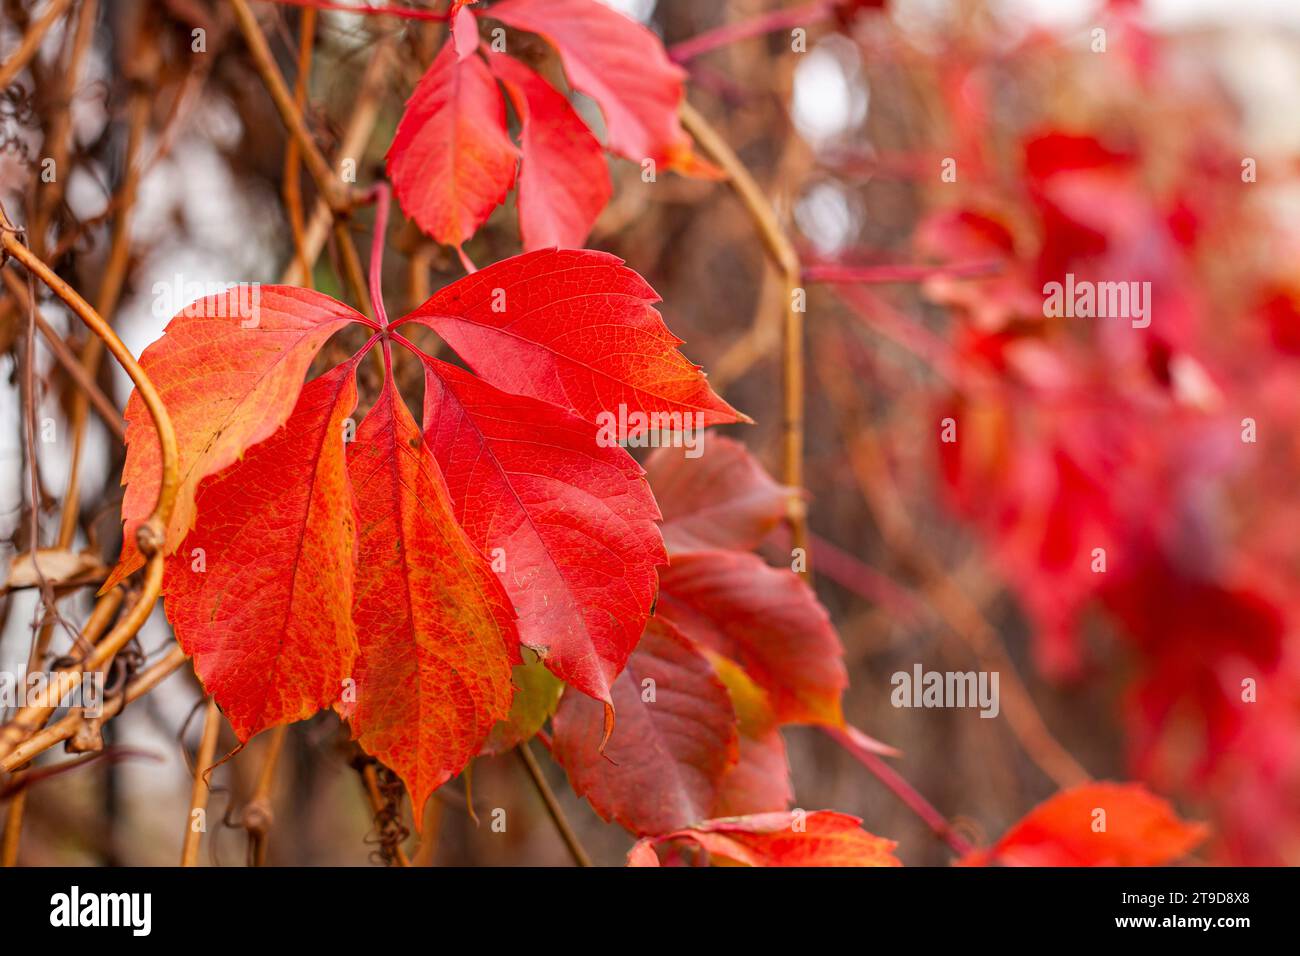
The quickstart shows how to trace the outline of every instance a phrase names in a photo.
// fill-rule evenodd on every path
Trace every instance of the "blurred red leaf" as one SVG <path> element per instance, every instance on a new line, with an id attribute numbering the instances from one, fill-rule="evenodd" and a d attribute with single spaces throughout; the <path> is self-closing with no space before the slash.
<path id="1" fill-rule="evenodd" d="M 712 820 L 691 828 L 639 841 L 628 855 L 629 866 L 660 866 L 656 847 L 664 847 L 671 855 L 674 844 L 693 843 L 708 853 L 712 860 L 757 867 L 855 867 L 902 866 L 893 853 L 896 843 L 873 835 L 860 828 L 861 819 L 831 811 L 794 811 Z"/>
<path id="2" fill-rule="evenodd" d="M 670 567 L 660 572 L 661 593 L 657 613 L 679 627 L 686 636 L 740 664 L 751 678 L 769 694 L 775 714 L 781 723 L 806 723 L 842 726 L 841 695 L 848 682 L 839 641 L 826 612 L 810 589 L 793 571 L 770 567 L 756 555 L 733 551 L 708 551 L 672 556 Z"/>
<path id="3" fill-rule="evenodd" d="M 988 850 L 975 851 L 963 860 L 962 865 L 986 865 L 993 862 L 1023 866 L 1155 866 L 1168 864 L 1184 856 L 1204 840 L 1209 830 L 1203 825 L 1184 823 L 1169 804 L 1137 784 L 1091 783 L 1060 792 L 1031 811 Z"/>
<path id="4" fill-rule="evenodd" d="M 680 449 L 659 448 L 646 460 L 646 475 L 656 493 L 663 516 L 662 532 L 669 551 L 680 552 L 720 549 L 748 550 L 756 547 L 786 515 L 788 498 L 797 493 L 774 481 L 740 443 L 723 436 L 710 436 L 707 453 L 691 458 Z"/>
<path id="5" fill-rule="evenodd" d="M 665 168 L 689 171 L 695 161 L 690 139 L 681 126 L 677 112 L 683 97 L 684 71 L 669 60 L 659 39 L 639 23 L 594 0 L 505 0 L 492 6 L 488 15 L 518 29 L 538 34 L 557 50 L 573 88 L 591 97 L 600 107 L 607 126 L 607 148 L 638 163 L 648 159 Z"/>
<path id="6" fill-rule="evenodd" d="M 720 682 L 708 660 L 668 624 L 654 618 L 611 691 L 617 720 L 603 755 L 601 751 L 603 716 L 599 703 L 589 698 L 565 693 L 554 717 L 552 753 L 567 771 L 574 791 L 585 797 L 605 820 L 615 820 L 635 834 L 660 834 L 707 818 L 718 797 L 725 772 L 738 759 L 736 719 L 726 687 Z"/>

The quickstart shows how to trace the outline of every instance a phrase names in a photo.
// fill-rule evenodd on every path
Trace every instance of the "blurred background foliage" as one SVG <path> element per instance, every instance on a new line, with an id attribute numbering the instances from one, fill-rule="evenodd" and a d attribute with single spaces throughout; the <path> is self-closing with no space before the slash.
<path id="1" fill-rule="evenodd" d="M 1078 776 L 1142 780 L 1215 829 L 1204 862 L 1300 863 L 1300 683 L 1297 660 L 1300 283 L 1296 270 L 1300 12 L 1289 4 L 894 0 L 888 3 L 798 3 L 807 50 L 795 52 L 789 25 L 689 56 L 689 100 L 717 126 L 786 220 L 805 260 L 807 301 L 807 474 L 816 583 L 846 645 L 849 721 L 904 751 L 895 766 L 972 840 L 993 840 L 1030 807 Z M 223 3 L 207 0 L 100 0 L 73 89 L 64 88 L 77 15 L 51 30 L 34 61 L 0 96 L 0 199 L 29 215 L 46 137 L 67 122 L 70 147 L 60 204 L 42 213 L 61 273 L 80 290 L 101 289 L 131 155 L 139 176 L 114 324 L 137 355 L 172 315 L 158 306 L 159 282 L 280 281 L 294 255 L 282 194 L 286 135 Z M 616 190 L 588 245 L 621 255 L 661 293 L 665 319 L 720 393 L 759 424 L 726 428 L 776 473 L 780 458 L 779 283 L 745 211 L 724 184 L 664 175 L 646 184 L 637 165 L 610 159 Z M 190 794 L 183 749 L 196 746 L 198 689 L 187 667 L 105 729 L 120 754 L 38 783 L 28 804 L 21 863 L 174 863 Z M 443 24 L 321 12 L 305 113 L 327 156 L 359 136 L 358 181 L 377 178 L 404 100 L 443 39 Z M 291 729 L 273 793 L 268 863 L 365 864 L 377 832 L 336 718 L 325 715 Z M 565 864 L 569 858 L 515 759 L 485 758 L 434 796 L 417 862 L 444 864 Z M 798 806 L 854 812 L 870 831 L 895 839 L 907 864 L 946 864 L 951 855 L 913 815 L 826 737 L 796 729 L 787 734 Z M 29 536 L 16 364 L 24 315 L 9 287 L 0 303 L 5 433 L 0 436 L 0 524 L 9 558 L 24 550 Z M 93 413 L 86 422 L 76 545 L 108 560 L 116 554 L 122 445 Z M 920 662 L 929 670 L 999 669 L 1003 715 L 983 721 L 974 710 L 900 710 L 890 706 L 890 675 Z M 1116 320 L 1043 318 L 1042 284 L 1067 272 L 1092 280 L 1152 282 L 1151 328 Z M 773 14 L 773 0 L 623 0 L 617 5 L 675 44 Z M 455 257 L 398 218 L 386 263 L 390 312 L 402 312 L 463 272 Z M 240 817 L 257 785 L 262 738 L 215 771 L 207 861 L 240 865 L 247 854 Z M 632 838 L 596 817 L 547 766 L 567 813 L 599 863 L 619 864 Z M 22 670 L 38 603 L 30 590 L 5 593 L 0 666 Z M 285 75 L 294 76 L 301 9 L 255 4 Z M 466 248 L 480 266 L 519 252 L 516 215 L 503 207 Z M 70 477 L 68 441 L 41 448 L 44 523 L 55 525 Z M 43 411 L 67 434 L 76 385 L 42 352 Z M 11 50 L 45 4 L 0 0 L 0 49 Z M 311 277 L 318 289 L 342 298 L 332 243 Z M 42 314 L 77 349 L 85 336 L 53 302 Z M 521 36 L 511 51 L 559 76 L 544 47 Z M 99 382 L 121 408 L 130 386 L 118 369 L 102 368 Z M 139 639 L 146 655 L 170 640 L 160 612 Z M 419 395 L 419 369 L 399 352 L 403 388 Z M 60 605 L 71 621 L 89 612 L 84 590 Z M 494 807 L 507 810 L 506 833 L 489 827 Z M 958 442 L 940 442 L 943 419 L 956 422 Z M 1094 548 L 1106 549 L 1106 573 L 1094 572 Z M 205 53 L 192 52 L 194 29 L 205 30 Z M 1242 681 L 1255 681 L 1257 700 L 1242 701 Z"/>

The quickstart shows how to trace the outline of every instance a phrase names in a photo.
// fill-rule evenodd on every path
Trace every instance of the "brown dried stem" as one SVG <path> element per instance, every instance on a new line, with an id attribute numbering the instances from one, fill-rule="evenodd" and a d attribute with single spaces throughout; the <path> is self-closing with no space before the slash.
<path id="1" fill-rule="evenodd" d="M 517 746 L 516 752 L 544 803 L 549 814 L 576 865 L 580 867 L 592 867 L 592 862 L 588 853 L 582 845 L 562 809 L 555 794 L 546 779 L 535 757 L 531 752 L 529 745 L 526 741 Z"/>
<path id="2" fill-rule="evenodd" d="M 8 87 L 36 54 L 46 34 L 51 27 L 65 12 L 72 0 L 51 0 L 40 19 L 31 24 L 23 36 L 18 48 L 14 52 L 0 67 L 0 90 Z"/>
<path id="3" fill-rule="evenodd" d="M 158 499 L 152 513 L 140 529 L 140 546 L 148 561 L 140 598 L 91 653 L 59 673 L 50 691 L 50 700 L 62 700 L 83 671 L 100 670 L 133 638 L 152 611 L 161 591 L 165 534 L 179 486 L 179 467 L 176 434 L 155 386 L 108 323 L 77 292 L 28 249 L 17 230 L 0 207 L 0 245 L 5 255 L 19 261 L 33 276 L 52 290 L 90 329 L 128 373 L 153 420 L 161 452 L 162 472 Z M 44 725 L 56 708 L 31 704 L 20 709 L 12 721 L 0 729 L 0 757 L 7 757 L 21 741 Z"/>
<path id="4" fill-rule="evenodd" d="M 181 867 L 193 867 L 197 865 L 201 836 L 207 827 L 195 827 L 195 817 L 204 817 L 210 791 L 205 772 L 213 763 L 220 730 L 221 715 L 214 698 L 208 698 L 201 741 L 195 760 L 190 804 L 180 863 Z"/>
<path id="5" fill-rule="evenodd" d="M 795 492 L 787 500 L 787 516 L 791 529 L 793 546 L 807 552 L 806 504 L 803 492 L 804 396 L 803 320 L 801 311 L 795 307 L 795 296 L 802 280 L 799 256 L 762 189 L 721 134 L 687 102 L 683 101 L 680 110 L 682 123 L 712 160 L 727 173 L 729 183 L 754 223 L 770 258 L 781 276 L 784 292 L 782 303 L 783 460 L 782 481 Z M 749 336 L 760 336 L 765 324 L 761 315 Z"/>

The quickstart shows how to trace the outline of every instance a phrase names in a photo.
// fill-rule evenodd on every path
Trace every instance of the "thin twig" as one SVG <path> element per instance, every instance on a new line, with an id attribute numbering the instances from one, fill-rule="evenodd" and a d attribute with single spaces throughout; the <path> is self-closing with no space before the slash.
<path id="1" fill-rule="evenodd" d="M 274 728 L 269 737 L 263 756 L 255 791 L 244 809 L 241 820 L 243 827 L 248 833 L 248 858 L 250 866 L 265 866 L 268 837 L 274 818 L 271 795 L 276 768 L 290 725 L 284 724 Z"/>
<path id="2" fill-rule="evenodd" d="M 405 19 L 438 22 L 445 22 L 448 18 L 447 14 L 416 8 L 387 5 L 376 5 L 365 2 L 359 4 L 340 2 L 333 0 L 271 0 L 274 2 L 288 5 L 359 14 L 391 15 Z"/>
<path id="3" fill-rule="evenodd" d="M 777 215 L 758 184 L 721 134 L 687 102 L 683 101 L 679 110 L 683 124 L 712 160 L 727 173 L 729 183 L 753 221 L 768 253 L 783 279 L 784 293 L 782 303 L 783 483 L 793 491 L 787 501 L 787 515 L 791 530 L 793 546 L 807 553 L 806 498 L 803 491 L 804 391 L 803 347 L 803 312 L 795 306 L 795 297 L 802 281 L 799 254 L 783 228 Z"/>
<path id="4" fill-rule="evenodd" d="M 845 730 L 823 727 L 823 731 L 867 769 L 916 815 L 959 856 L 971 852 L 972 846 L 955 832 L 944 816 L 900 774 L 874 753 L 858 744 Z"/>
<path id="5" fill-rule="evenodd" d="M 304 119 L 275 62 L 267 40 L 246 0 L 229 0 L 256 69 L 291 136 L 297 141 L 303 160 L 317 187 L 336 215 L 344 215 L 349 207 L 347 194 L 313 139 Z"/>
<path id="6" fill-rule="evenodd" d="M 71 141 L 72 115 L 71 104 L 77 92 L 83 62 L 91 46 L 98 9 L 98 0 L 81 0 L 68 56 L 61 68 L 62 84 L 58 105 L 49 123 L 44 148 L 56 174 L 48 184 L 38 178 L 30 240 L 35 253 L 45 256 L 46 228 L 63 197 L 70 171 L 67 166 Z"/>
<path id="7" fill-rule="evenodd" d="M 180 863 L 181 867 L 193 867 L 197 865 L 201 837 L 207 826 L 195 827 L 196 818 L 205 816 L 210 788 L 204 772 L 213 764 L 220 730 L 221 715 L 214 698 L 209 697 L 207 705 L 201 741 L 195 760 L 190 804 Z"/>
<path id="8" fill-rule="evenodd" d="M 294 241 L 295 260 L 303 275 L 309 278 L 310 274 L 306 251 L 304 215 L 299 171 L 301 151 L 297 138 L 289 137 L 285 150 L 283 177 L 283 195 Z M 294 89 L 294 104 L 299 113 L 304 110 L 311 68 L 317 15 L 315 8 L 309 7 L 302 11 L 300 26 L 300 40 L 296 79 Z"/>
<path id="9" fill-rule="evenodd" d="M 139 600 L 93 651 L 62 671 L 52 683 L 50 700 L 61 700 L 84 672 L 102 669 L 137 633 L 149 616 L 161 592 L 166 527 L 176 500 L 179 483 L 178 447 L 174 428 L 155 386 L 113 329 L 78 293 L 27 248 L 0 205 L 0 247 L 48 287 L 79 317 L 125 369 L 153 420 L 161 452 L 162 472 L 157 501 L 151 515 L 141 526 L 137 535 L 142 552 L 149 558 Z M 40 729 L 56 709 L 49 706 L 27 706 L 20 709 L 11 722 L 0 728 L 0 757 L 8 756 L 22 739 Z"/>
<path id="10" fill-rule="evenodd" d="M 8 87 L 37 52 L 48 30 L 64 13 L 72 0 L 50 0 L 41 18 L 32 24 L 23 37 L 17 49 L 0 67 L 0 90 Z"/>
<path id="11" fill-rule="evenodd" d="M 1043 720 L 995 629 L 990 625 L 978 605 L 968 597 L 939 560 L 926 549 L 906 513 L 899 490 L 885 463 L 885 454 L 873 425 L 852 410 L 857 400 L 843 366 L 844 345 L 835 340 L 820 348 L 818 356 L 823 382 L 845 413 L 840 422 L 851 472 L 892 557 L 919 580 L 921 592 L 949 629 L 971 649 L 984 668 L 1000 672 L 1003 704 L 1009 726 L 1025 753 L 1060 787 L 1074 786 L 1089 779 L 1089 774 L 1053 736 Z"/>
<path id="12" fill-rule="evenodd" d="M 553 822 L 575 863 L 578 867 L 591 867 L 592 863 L 589 855 L 581 843 L 563 811 L 555 794 L 546 780 L 539 765 L 525 740 L 516 747 L 516 752 L 540 795 Z"/>
<path id="13" fill-rule="evenodd" d="M 0 771 L 12 772 L 59 743 L 70 739 L 85 721 L 81 712 L 74 712 L 29 736 L 0 759 Z M 179 646 L 173 646 L 168 654 L 143 671 L 128 685 L 125 693 L 110 699 L 104 705 L 102 719 L 106 721 L 118 715 L 126 704 L 136 700 L 186 663 L 188 657 Z"/>
<path id="14" fill-rule="evenodd" d="M 837 263 L 816 263 L 805 265 L 803 272 L 804 281 L 809 283 L 862 284 L 877 284 L 922 282 L 934 278 L 978 278 L 998 274 L 1004 267 L 998 260 L 974 260 L 976 261 L 926 265 L 896 264 L 856 265 Z"/>
<path id="15" fill-rule="evenodd" d="M 109 431 L 120 441 L 125 440 L 125 423 L 120 413 L 98 385 L 89 375 L 83 365 L 69 346 L 37 311 L 35 315 L 36 326 L 59 364 L 78 387 L 88 395 L 90 402 Z M 27 291 L 23 284 L 11 270 L 3 270 L 0 274 L 8 292 L 19 302 L 20 307 L 26 308 Z"/>
<path id="16" fill-rule="evenodd" d="M 380 112 L 382 93 L 391 61 L 392 41 L 386 37 L 378 41 L 360 82 L 360 91 L 351 108 L 351 117 L 336 155 L 335 169 L 344 159 L 361 155 L 371 135 Z M 323 198 L 318 198 L 305 232 L 304 242 L 308 273 L 315 263 L 331 231 L 334 214 Z M 310 282 L 310 276 L 302 270 L 296 258 L 284 272 L 281 280 L 283 284 L 305 285 Z"/>
<path id="17" fill-rule="evenodd" d="M 709 51 L 743 40 L 765 35 L 769 33 L 807 26 L 828 18 L 837 6 L 837 0 L 814 0 L 802 6 L 763 13 L 744 21 L 723 25 L 690 38 L 668 48 L 667 53 L 672 60 L 678 63 L 684 63 Z"/>

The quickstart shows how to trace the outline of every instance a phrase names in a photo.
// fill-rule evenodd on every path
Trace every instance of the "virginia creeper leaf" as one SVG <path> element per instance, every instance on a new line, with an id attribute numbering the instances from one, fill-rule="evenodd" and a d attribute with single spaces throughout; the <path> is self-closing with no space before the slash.
<path id="1" fill-rule="evenodd" d="M 612 183 L 601 146 L 567 100 L 538 74 L 509 56 L 490 56 L 489 66 L 505 88 L 522 123 L 521 139 L 522 159 L 517 198 L 521 236 L 526 251 L 550 248 L 581 248 L 612 194 Z"/>
<path id="2" fill-rule="evenodd" d="M 306 385 L 286 426 L 250 450 L 244 460 L 203 481 L 196 499 L 198 519 L 179 552 L 168 559 L 165 577 L 166 610 L 181 647 L 190 655 L 205 689 L 213 695 L 242 742 L 269 726 L 307 718 L 336 701 L 357 652 L 352 619 L 352 591 L 356 538 L 344 449 L 344 424 L 356 404 L 355 362 L 348 362 Z"/>
<path id="3" fill-rule="evenodd" d="M 639 465 L 595 423 L 597 404 L 623 396 L 654 412 L 703 405 L 714 421 L 739 418 L 676 351 L 643 280 L 609 255 L 549 251 L 506 261 L 443 289 L 416 318 L 469 332 L 457 338 L 498 348 L 474 356 L 486 371 L 524 394 L 513 394 L 427 355 L 426 439 L 407 410 L 389 369 L 378 398 L 350 443 L 358 357 L 302 386 L 310 361 L 329 336 L 348 323 L 375 324 L 329 297 L 285 286 L 212 298 L 178 316 L 142 360 L 173 412 L 180 440 L 185 520 L 172 530 L 167 547 L 190 544 L 168 561 L 164 581 L 167 612 L 205 685 L 225 710 L 241 739 L 333 703 L 366 750 L 401 774 L 417 806 L 476 754 L 499 725 L 492 747 L 507 747 L 534 734 L 554 708 L 560 682 L 520 667 L 521 708 L 512 714 L 512 665 L 521 661 L 517 603 L 528 642 L 547 654 L 546 666 L 580 690 L 613 701 L 612 687 L 647 622 L 665 549 L 656 526 L 658 511 Z M 709 816 L 718 779 L 737 758 L 736 720 L 727 691 L 692 644 L 655 622 L 644 668 L 684 682 L 665 693 L 717 737 L 672 807 L 671 827 Z M 132 396 L 126 520 L 138 524 L 156 495 L 159 456 L 139 398 Z M 497 292 L 515 301 L 518 313 L 494 321 Z M 596 720 L 591 752 L 598 753 L 609 723 Z M 633 721 L 640 706 L 637 685 L 626 678 Z M 584 399 L 546 402 L 565 386 Z M 625 363 L 618 349 L 631 344 L 643 361 Z M 504 556 L 500 579 L 483 550 Z M 203 510 L 187 539 L 197 496 Z M 568 698 L 607 711 L 576 692 Z M 644 712 L 639 726 L 658 731 Z M 131 569 L 129 548 L 119 574 Z"/>
<path id="4" fill-rule="evenodd" d="M 662 534 L 671 553 L 716 549 L 745 550 L 755 548 L 785 516 L 791 491 L 768 475 L 741 443 L 724 436 L 710 436 L 707 453 L 690 459 L 682 449 L 663 447 L 655 450 L 646 460 L 646 472 L 663 514 Z"/>
<path id="5" fill-rule="evenodd" d="M 1139 784 L 1087 783 L 1058 793 L 1033 809 L 1001 838 L 992 848 L 973 852 L 962 860 L 963 865 L 985 865 L 992 862 L 1023 866 L 1164 866 L 1182 857 L 1204 840 L 1208 832 L 1204 825 L 1182 821 L 1167 801 L 1154 795 Z"/>
<path id="6" fill-rule="evenodd" d="M 414 89 L 386 158 L 388 174 L 403 210 L 428 234 L 440 243 L 460 247 L 505 198 L 515 179 L 518 154 L 506 131 L 504 99 L 482 58 L 471 54 L 460 59 L 453 43 L 446 44 Z M 474 15 L 462 10 L 461 17 Z"/>
<path id="7" fill-rule="evenodd" d="M 495 723 L 508 715 L 512 695 L 511 664 L 520 661 L 511 605 L 501 584 L 458 524 L 439 468 L 390 377 L 348 450 L 348 468 L 356 504 L 359 536 L 354 621 L 361 647 L 354 671 L 355 703 L 344 699 L 342 710 L 365 749 L 402 775 L 415 805 L 421 812 L 429 794 L 464 767 L 477 752 Z"/>
<path id="8" fill-rule="evenodd" d="M 458 520 L 477 549 L 503 563 L 499 575 L 518 612 L 520 640 L 543 655 L 548 669 L 583 692 L 609 703 L 611 683 L 624 666 L 648 619 L 657 589 L 656 566 L 668 560 L 656 524 L 658 510 L 640 467 L 620 446 L 598 446 L 595 427 L 560 408 L 530 398 L 507 394 L 444 362 L 426 358 L 425 435 L 446 479 Z"/>
<path id="9" fill-rule="evenodd" d="M 767 867 L 836 866 L 845 867 L 902 866 L 893 853 L 896 843 L 873 835 L 860 828 L 861 819 L 831 811 L 769 813 L 713 820 L 656 838 L 640 840 L 627 857 L 631 866 L 658 866 L 660 861 L 654 847 L 692 841 L 708 853 L 712 862 Z"/>
<path id="10" fill-rule="evenodd" d="M 661 593 L 657 613 L 674 624 L 689 638 L 736 661 L 769 695 L 779 722 L 842 726 L 841 695 L 847 684 L 840 643 L 826 612 L 810 588 L 791 571 L 768 566 L 757 555 L 735 551 L 707 551 L 673 556 L 670 567 L 660 571 Z"/>
<path id="11" fill-rule="evenodd" d="M 586 797 L 603 819 L 615 820 L 636 834 L 663 833 L 705 819 L 717 799 L 721 781 L 737 757 L 736 720 L 726 688 L 715 675 L 709 661 L 669 625 L 653 618 L 627 666 L 611 688 L 618 719 L 603 755 L 601 751 L 603 714 L 599 702 L 566 692 L 553 720 L 553 756 L 566 768 L 574 791 Z"/>
<path id="12" fill-rule="evenodd" d="M 678 120 L 678 108 L 683 97 L 685 72 L 669 60 L 659 39 L 642 25 L 594 0 L 505 0 L 490 8 L 490 16 L 512 27 L 543 36 L 558 52 L 571 85 L 597 102 L 606 121 L 608 149 L 638 163 L 648 159 L 661 166 L 691 171 L 697 168 L 690 140 Z"/>
<path id="13" fill-rule="evenodd" d="M 166 535 L 167 549 L 174 551 L 195 521 L 194 494 L 201 480 L 239 460 L 248 448 L 270 437 L 285 423 L 296 404 L 308 366 L 327 338 L 350 322 L 365 320 L 351 308 L 323 294 L 288 286 L 238 287 L 194 302 L 169 322 L 162 337 L 146 348 L 139 359 L 167 409 L 177 436 L 181 484 Z M 145 563 L 136 543 L 136 530 L 154 508 L 162 478 L 161 454 L 151 417 L 138 393 L 133 391 L 126 408 L 127 453 L 121 482 L 126 486 L 122 508 L 124 538 L 121 559 L 101 590 L 106 592 Z"/>
<path id="14" fill-rule="evenodd" d="M 726 817 L 785 810 L 794 798 L 785 746 L 769 697 L 737 664 L 722 655 L 706 650 L 705 655 L 711 662 L 717 675 L 726 687 L 737 718 L 738 742 L 738 760 L 725 774 L 711 816 Z"/>
<path id="15" fill-rule="evenodd" d="M 670 333 L 653 305 L 660 300 L 646 282 L 614 256 L 594 251 L 543 250 L 511 258 L 485 268 L 439 291 L 403 320 L 414 320 L 435 329 L 482 378 L 503 391 L 525 395 L 571 410 L 589 422 L 601 423 L 603 414 L 618 417 L 622 405 L 629 413 L 694 414 L 698 426 L 749 420 L 713 393 L 701 371 L 676 350 L 681 341 Z M 647 430 L 629 419 L 628 436 Z"/>

